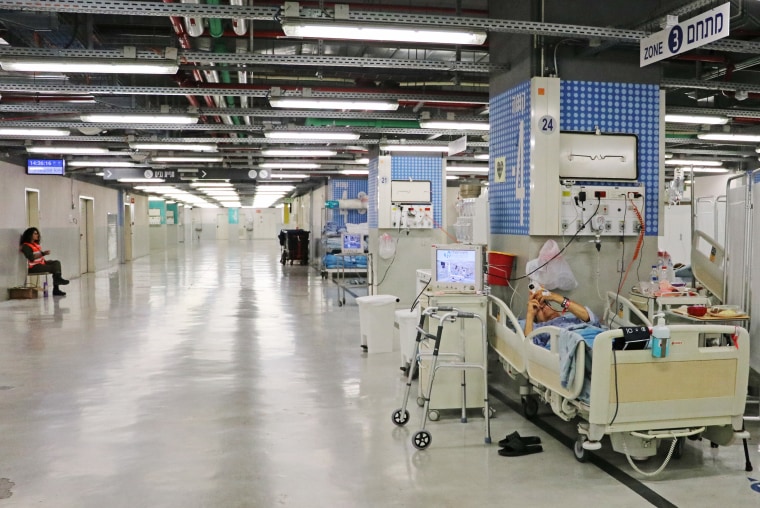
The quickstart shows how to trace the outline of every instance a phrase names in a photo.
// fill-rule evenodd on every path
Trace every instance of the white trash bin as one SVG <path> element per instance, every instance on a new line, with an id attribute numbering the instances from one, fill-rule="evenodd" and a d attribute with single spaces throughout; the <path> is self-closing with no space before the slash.
<path id="1" fill-rule="evenodd" d="M 361 344 L 369 353 L 393 352 L 394 318 L 395 305 L 398 299 L 395 295 L 369 295 L 356 298 L 359 309 Z"/>
<path id="2" fill-rule="evenodd" d="M 399 346 L 401 357 L 401 368 L 406 372 L 411 363 L 414 352 L 417 332 L 417 326 L 419 323 L 420 311 L 420 307 L 416 306 L 414 310 L 400 309 L 395 311 L 395 324 L 398 329 L 399 337 Z"/>

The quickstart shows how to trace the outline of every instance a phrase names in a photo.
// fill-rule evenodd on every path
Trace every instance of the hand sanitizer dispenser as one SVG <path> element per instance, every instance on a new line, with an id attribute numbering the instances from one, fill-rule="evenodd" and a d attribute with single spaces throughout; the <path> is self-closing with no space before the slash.
<path id="1" fill-rule="evenodd" d="M 669 348 L 670 330 L 665 324 L 664 314 L 660 313 L 655 316 L 657 320 L 656 324 L 653 328 L 651 342 L 652 346 L 651 348 L 652 356 L 656 358 L 664 358 L 668 356 L 669 352 Z"/>

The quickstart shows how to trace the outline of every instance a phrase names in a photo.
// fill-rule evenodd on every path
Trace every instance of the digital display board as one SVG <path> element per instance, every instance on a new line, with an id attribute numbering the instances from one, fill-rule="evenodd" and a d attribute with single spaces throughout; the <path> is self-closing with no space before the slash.
<path id="1" fill-rule="evenodd" d="M 27 168 L 26 172 L 30 175 L 56 175 L 63 176 L 65 173 L 65 160 L 61 159 L 28 159 Z"/>

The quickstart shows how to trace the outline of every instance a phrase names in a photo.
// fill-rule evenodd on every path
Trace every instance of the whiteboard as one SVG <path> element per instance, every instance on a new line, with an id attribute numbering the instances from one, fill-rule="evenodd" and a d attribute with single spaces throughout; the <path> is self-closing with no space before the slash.
<path id="1" fill-rule="evenodd" d="M 391 183 L 391 202 L 396 203 L 432 203 L 431 181 L 425 181 L 393 180 Z"/>
<path id="2" fill-rule="evenodd" d="M 560 132 L 559 175 L 561 179 L 590 180 L 636 180 L 638 176 L 637 157 L 637 136 L 632 134 L 601 134 L 577 132 Z"/>

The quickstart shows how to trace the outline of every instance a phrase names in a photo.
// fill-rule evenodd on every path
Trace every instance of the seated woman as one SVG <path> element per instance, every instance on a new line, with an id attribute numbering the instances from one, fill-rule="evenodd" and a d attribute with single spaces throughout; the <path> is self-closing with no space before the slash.
<path id="1" fill-rule="evenodd" d="M 62 277 L 61 263 L 57 260 L 46 260 L 45 256 L 50 254 L 50 250 L 42 250 L 40 243 L 40 234 L 37 228 L 31 226 L 22 233 L 20 240 L 20 249 L 28 261 L 28 273 L 32 274 L 43 273 L 51 273 L 53 277 L 53 296 L 64 296 L 66 293 L 60 290 L 58 286 L 67 284 L 70 282 Z"/>
<path id="2" fill-rule="evenodd" d="M 566 329 L 583 325 L 587 325 L 596 328 L 602 328 L 599 320 L 590 309 L 555 293 L 549 292 L 537 291 L 532 293 L 528 303 L 524 331 L 526 336 L 536 328 L 547 326 L 553 326 Z M 536 342 L 537 336 L 533 340 L 540 345 L 545 345 L 544 340 Z M 549 304 L 555 304 L 555 308 Z"/>

